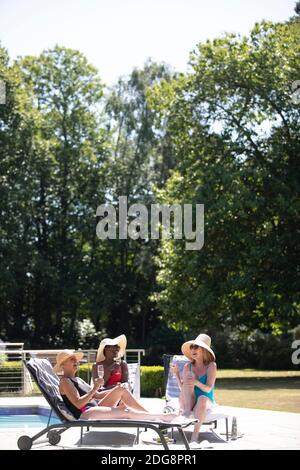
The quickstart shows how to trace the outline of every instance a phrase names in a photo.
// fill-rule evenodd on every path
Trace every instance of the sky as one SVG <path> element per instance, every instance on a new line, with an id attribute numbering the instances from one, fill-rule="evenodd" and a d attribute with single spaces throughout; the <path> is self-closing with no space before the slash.
<path id="1" fill-rule="evenodd" d="M 169 63 L 176 71 L 186 71 L 190 51 L 194 49 L 197 43 L 222 35 L 226 31 L 244 34 L 248 34 L 255 22 L 265 19 L 273 21 L 285 21 L 293 15 L 296 0 L 110 0 L 0 0 L 0 43 L 7 49 L 12 60 L 20 55 L 37 55 L 46 49 L 51 48 L 56 44 L 79 50 L 84 53 L 88 60 L 99 69 L 102 80 L 109 86 L 116 82 L 119 76 L 129 74 L 134 67 L 142 67 L 149 56 L 155 61 Z"/>

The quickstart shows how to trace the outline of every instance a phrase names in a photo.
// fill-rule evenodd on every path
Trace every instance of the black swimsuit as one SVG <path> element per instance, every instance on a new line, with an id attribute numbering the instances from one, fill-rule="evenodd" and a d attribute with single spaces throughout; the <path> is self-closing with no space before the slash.
<path id="1" fill-rule="evenodd" d="M 81 414 L 85 411 L 90 408 L 98 405 L 97 401 L 94 399 L 91 400 L 85 405 L 80 409 L 74 406 L 65 394 L 61 394 L 62 398 L 65 404 L 71 413 L 78 419 L 80 418 Z M 85 382 L 80 380 L 79 384 L 77 380 L 77 378 L 73 378 L 69 377 L 69 378 L 77 390 L 80 396 L 80 397 L 84 395 L 90 391 L 92 389 Z"/>

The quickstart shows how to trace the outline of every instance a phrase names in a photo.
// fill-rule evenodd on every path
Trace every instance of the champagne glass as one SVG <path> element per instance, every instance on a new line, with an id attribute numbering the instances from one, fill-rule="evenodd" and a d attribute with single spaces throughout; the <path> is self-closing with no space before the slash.
<path id="1" fill-rule="evenodd" d="M 102 365 L 97 365 L 97 374 L 100 379 L 103 379 L 104 375 L 104 366 Z M 99 388 L 102 389 L 104 388 L 103 385 Z"/>
<path id="2" fill-rule="evenodd" d="M 104 375 L 104 366 L 102 365 L 98 365 L 97 368 L 97 373 L 99 378 L 103 379 Z"/>
<path id="3" fill-rule="evenodd" d="M 97 367 L 97 372 L 99 379 L 103 379 L 104 375 L 104 368 L 102 364 L 99 364 Z M 104 387 L 104 383 L 103 385 L 101 385 L 100 389 L 101 391 Z"/>
<path id="4" fill-rule="evenodd" d="M 115 364 L 118 366 L 121 364 L 121 358 L 117 356 L 118 357 L 114 357 L 113 359 Z"/>

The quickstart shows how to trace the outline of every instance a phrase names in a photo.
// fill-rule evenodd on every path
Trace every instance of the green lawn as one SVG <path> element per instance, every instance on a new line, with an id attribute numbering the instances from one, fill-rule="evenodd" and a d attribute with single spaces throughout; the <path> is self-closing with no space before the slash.
<path id="1" fill-rule="evenodd" d="M 300 413 L 300 371 L 260 371 L 247 369 L 245 370 L 219 370 L 217 375 L 216 392 L 215 394 L 217 403 L 221 405 L 263 409 L 279 411 L 294 412 Z"/>
<path id="2" fill-rule="evenodd" d="M 267 370 L 267 371 L 262 370 L 250 369 L 243 369 L 239 370 L 231 369 L 219 369 L 217 373 L 217 377 L 227 379 L 235 378 L 233 379 L 240 378 L 291 378 L 296 377 L 300 378 L 300 371 L 271 371 Z"/>

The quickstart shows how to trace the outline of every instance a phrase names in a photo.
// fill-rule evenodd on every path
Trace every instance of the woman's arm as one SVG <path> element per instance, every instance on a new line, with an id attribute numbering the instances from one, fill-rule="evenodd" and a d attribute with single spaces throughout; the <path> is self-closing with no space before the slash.
<path id="1" fill-rule="evenodd" d="M 96 393 L 95 393 L 93 398 L 99 400 L 105 397 L 107 394 L 109 390 L 109 388 L 106 389 L 99 392 L 98 390 Z"/>
<path id="2" fill-rule="evenodd" d="M 179 389 L 181 390 L 183 385 L 183 380 L 181 380 L 180 375 L 179 369 L 177 363 L 175 368 L 174 372 L 173 372 L 176 378 Z M 182 375 L 184 376 L 184 374 L 189 365 L 190 364 L 185 364 L 184 366 Z"/>
<path id="3" fill-rule="evenodd" d="M 70 401 L 76 408 L 80 409 L 88 403 L 92 399 L 93 399 L 98 389 L 103 383 L 103 379 L 95 379 L 93 388 L 90 389 L 85 395 L 81 396 L 79 395 L 78 391 L 72 382 L 66 378 L 62 378 L 60 382 L 60 393 L 66 395 Z"/>
<path id="4" fill-rule="evenodd" d="M 217 366 L 215 362 L 211 362 L 208 368 L 207 373 L 207 383 L 203 384 L 197 380 L 194 381 L 194 385 L 201 389 L 203 391 L 207 393 L 209 393 L 212 389 L 215 383 L 216 379 Z"/>
<path id="5" fill-rule="evenodd" d="M 121 383 L 128 383 L 129 381 L 129 372 L 127 363 L 124 361 L 122 361 L 121 364 L 122 374 Z"/>

